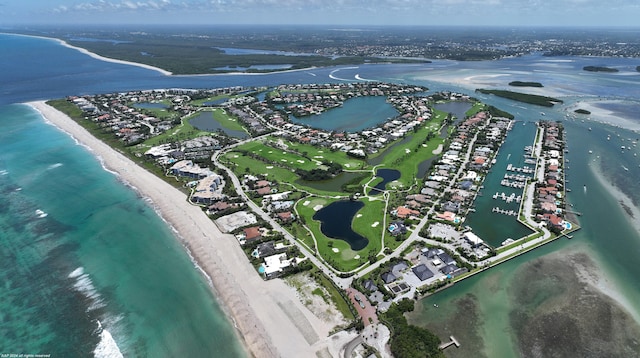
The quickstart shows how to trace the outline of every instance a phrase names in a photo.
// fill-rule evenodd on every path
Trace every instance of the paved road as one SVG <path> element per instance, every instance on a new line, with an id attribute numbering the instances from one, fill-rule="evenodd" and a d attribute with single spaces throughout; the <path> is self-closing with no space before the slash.
<path id="1" fill-rule="evenodd" d="M 249 208 L 272 226 L 273 230 L 280 232 L 289 243 L 296 246 L 301 252 L 307 258 L 326 275 L 340 288 L 345 289 L 351 285 L 352 278 L 341 278 L 337 276 L 335 271 L 300 243 L 274 219 L 260 207 L 251 200 L 245 192 L 238 178 L 232 170 L 220 163 L 218 159 L 220 155 L 232 148 L 246 142 L 254 140 L 257 138 L 253 138 L 237 143 L 215 153 L 210 160 L 220 169 L 226 171 L 233 184 L 237 194 L 245 201 Z"/>

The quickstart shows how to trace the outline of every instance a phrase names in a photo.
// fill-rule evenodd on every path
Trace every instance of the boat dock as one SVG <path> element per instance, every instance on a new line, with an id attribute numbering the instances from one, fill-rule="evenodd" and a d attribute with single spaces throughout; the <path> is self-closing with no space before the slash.
<path id="1" fill-rule="evenodd" d="M 439 345 L 439 349 L 443 350 L 453 345 L 455 345 L 457 348 L 460 347 L 460 344 L 454 336 L 449 336 L 450 340 L 449 342 L 445 342 Z"/>
<path id="2" fill-rule="evenodd" d="M 534 168 L 528 167 L 530 166 L 517 167 L 509 163 L 506 170 L 508 171 L 519 172 L 528 174 L 532 174 L 534 172 Z"/>
<path id="3" fill-rule="evenodd" d="M 521 195 L 516 196 L 516 194 L 514 193 L 510 194 L 512 195 L 507 195 L 503 192 L 499 193 L 497 192 L 493 195 L 493 199 L 499 199 L 505 201 L 506 203 L 510 203 L 514 201 L 517 203 L 520 203 L 522 199 Z"/>
<path id="4" fill-rule="evenodd" d="M 499 183 L 503 186 L 520 189 L 522 189 L 526 186 L 525 182 L 519 181 L 510 181 L 506 179 L 504 179 Z"/>
<path id="5" fill-rule="evenodd" d="M 495 207 L 491 209 L 493 213 L 497 213 L 512 216 L 516 216 L 518 215 L 518 211 L 512 210 L 508 210 L 502 209 L 498 207 Z"/>
<path id="6" fill-rule="evenodd" d="M 530 179 L 530 177 L 523 174 L 508 174 L 508 173 L 504 175 L 504 179 L 525 182 L 529 179 Z"/>

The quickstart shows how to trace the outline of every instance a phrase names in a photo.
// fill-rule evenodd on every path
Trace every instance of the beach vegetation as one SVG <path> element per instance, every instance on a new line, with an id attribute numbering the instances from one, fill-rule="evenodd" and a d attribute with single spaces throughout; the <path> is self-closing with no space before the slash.
<path id="1" fill-rule="evenodd" d="M 441 341 L 435 334 L 424 328 L 409 324 L 404 313 L 413 311 L 415 302 L 406 298 L 396 303 L 393 303 L 389 309 L 380 315 L 383 322 L 389 326 L 391 333 L 390 346 L 393 356 L 397 358 L 426 358 L 424 357 L 438 358 L 445 357 L 443 353 L 439 348 Z"/>
<path id="2" fill-rule="evenodd" d="M 587 115 L 591 114 L 591 112 L 587 110 L 583 109 L 577 109 L 573 111 L 578 114 L 583 114 Z"/>

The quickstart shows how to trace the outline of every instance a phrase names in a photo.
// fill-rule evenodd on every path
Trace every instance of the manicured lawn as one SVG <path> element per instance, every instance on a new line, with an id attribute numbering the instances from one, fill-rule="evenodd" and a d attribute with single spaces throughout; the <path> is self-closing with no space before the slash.
<path id="1" fill-rule="evenodd" d="M 333 151 L 328 148 L 322 148 L 307 144 L 293 142 L 274 137 L 269 137 L 269 140 L 274 141 L 278 141 L 280 140 L 292 150 L 300 153 L 305 156 L 321 161 L 325 161 L 340 163 L 345 170 L 353 170 L 362 169 L 368 167 L 367 163 L 363 160 L 352 157 L 341 151 Z"/>
<path id="2" fill-rule="evenodd" d="M 177 140 L 186 140 L 191 139 L 202 136 L 206 136 L 211 135 L 211 132 L 205 131 L 200 130 L 194 127 L 189 123 L 189 118 L 196 116 L 200 113 L 198 112 L 192 116 L 188 118 L 182 118 L 181 124 L 157 136 L 148 139 L 141 145 L 144 147 L 151 147 L 159 145 L 165 143 Z"/>
<path id="3" fill-rule="evenodd" d="M 266 163 L 260 160 L 247 156 L 240 152 L 233 151 L 225 154 L 220 159 L 224 164 L 233 163 L 228 165 L 239 178 L 246 174 L 261 175 L 266 175 L 267 179 L 281 184 L 288 183 L 284 188 L 288 190 L 294 186 L 299 189 L 314 194 L 320 195 L 341 196 L 345 196 L 345 193 L 324 191 L 296 183 L 297 180 L 301 178 L 290 169 L 279 166 L 272 163 Z M 288 184 L 294 185 L 289 186 Z"/>
<path id="4" fill-rule="evenodd" d="M 394 169 L 401 171 L 401 177 L 397 180 L 402 186 L 407 187 L 411 186 L 414 182 L 418 172 L 418 166 L 421 162 L 434 156 L 433 152 L 437 149 L 439 145 L 444 143 L 444 139 L 437 135 L 425 143 L 427 136 L 430 132 L 437 132 L 446 116 L 439 113 L 428 123 L 427 123 L 415 133 L 411 134 L 411 139 L 405 145 L 393 147 L 389 153 L 385 153 L 384 161 L 380 167 Z M 391 188 L 393 183 L 387 185 L 387 188 Z"/>
<path id="5" fill-rule="evenodd" d="M 226 154 L 222 157 L 223 161 L 235 163 L 235 166 L 229 167 L 240 177 L 245 174 L 266 175 L 267 179 L 276 181 L 279 183 L 294 183 L 299 177 L 289 169 L 282 168 L 269 163 L 266 163 L 245 155 L 242 153 L 233 151 Z"/>
<path id="6" fill-rule="evenodd" d="M 250 142 L 237 147 L 238 150 L 245 150 L 249 152 L 262 157 L 268 161 L 274 163 L 288 167 L 292 169 L 301 169 L 309 171 L 317 168 L 321 166 L 320 161 L 313 161 L 298 154 L 268 145 L 261 141 L 253 141 L 255 142 Z"/>

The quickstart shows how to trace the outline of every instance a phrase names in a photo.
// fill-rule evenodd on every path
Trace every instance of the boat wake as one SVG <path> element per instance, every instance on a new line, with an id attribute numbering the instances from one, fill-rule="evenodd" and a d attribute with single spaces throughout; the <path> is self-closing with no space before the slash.
<path id="1" fill-rule="evenodd" d="M 352 81 L 349 79 L 341 78 L 334 75 L 336 73 L 342 70 L 353 69 L 357 69 L 360 67 L 346 67 L 344 68 L 336 69 L 330 72 L 329 76 L 331 79 L 343 81 Z"/>

